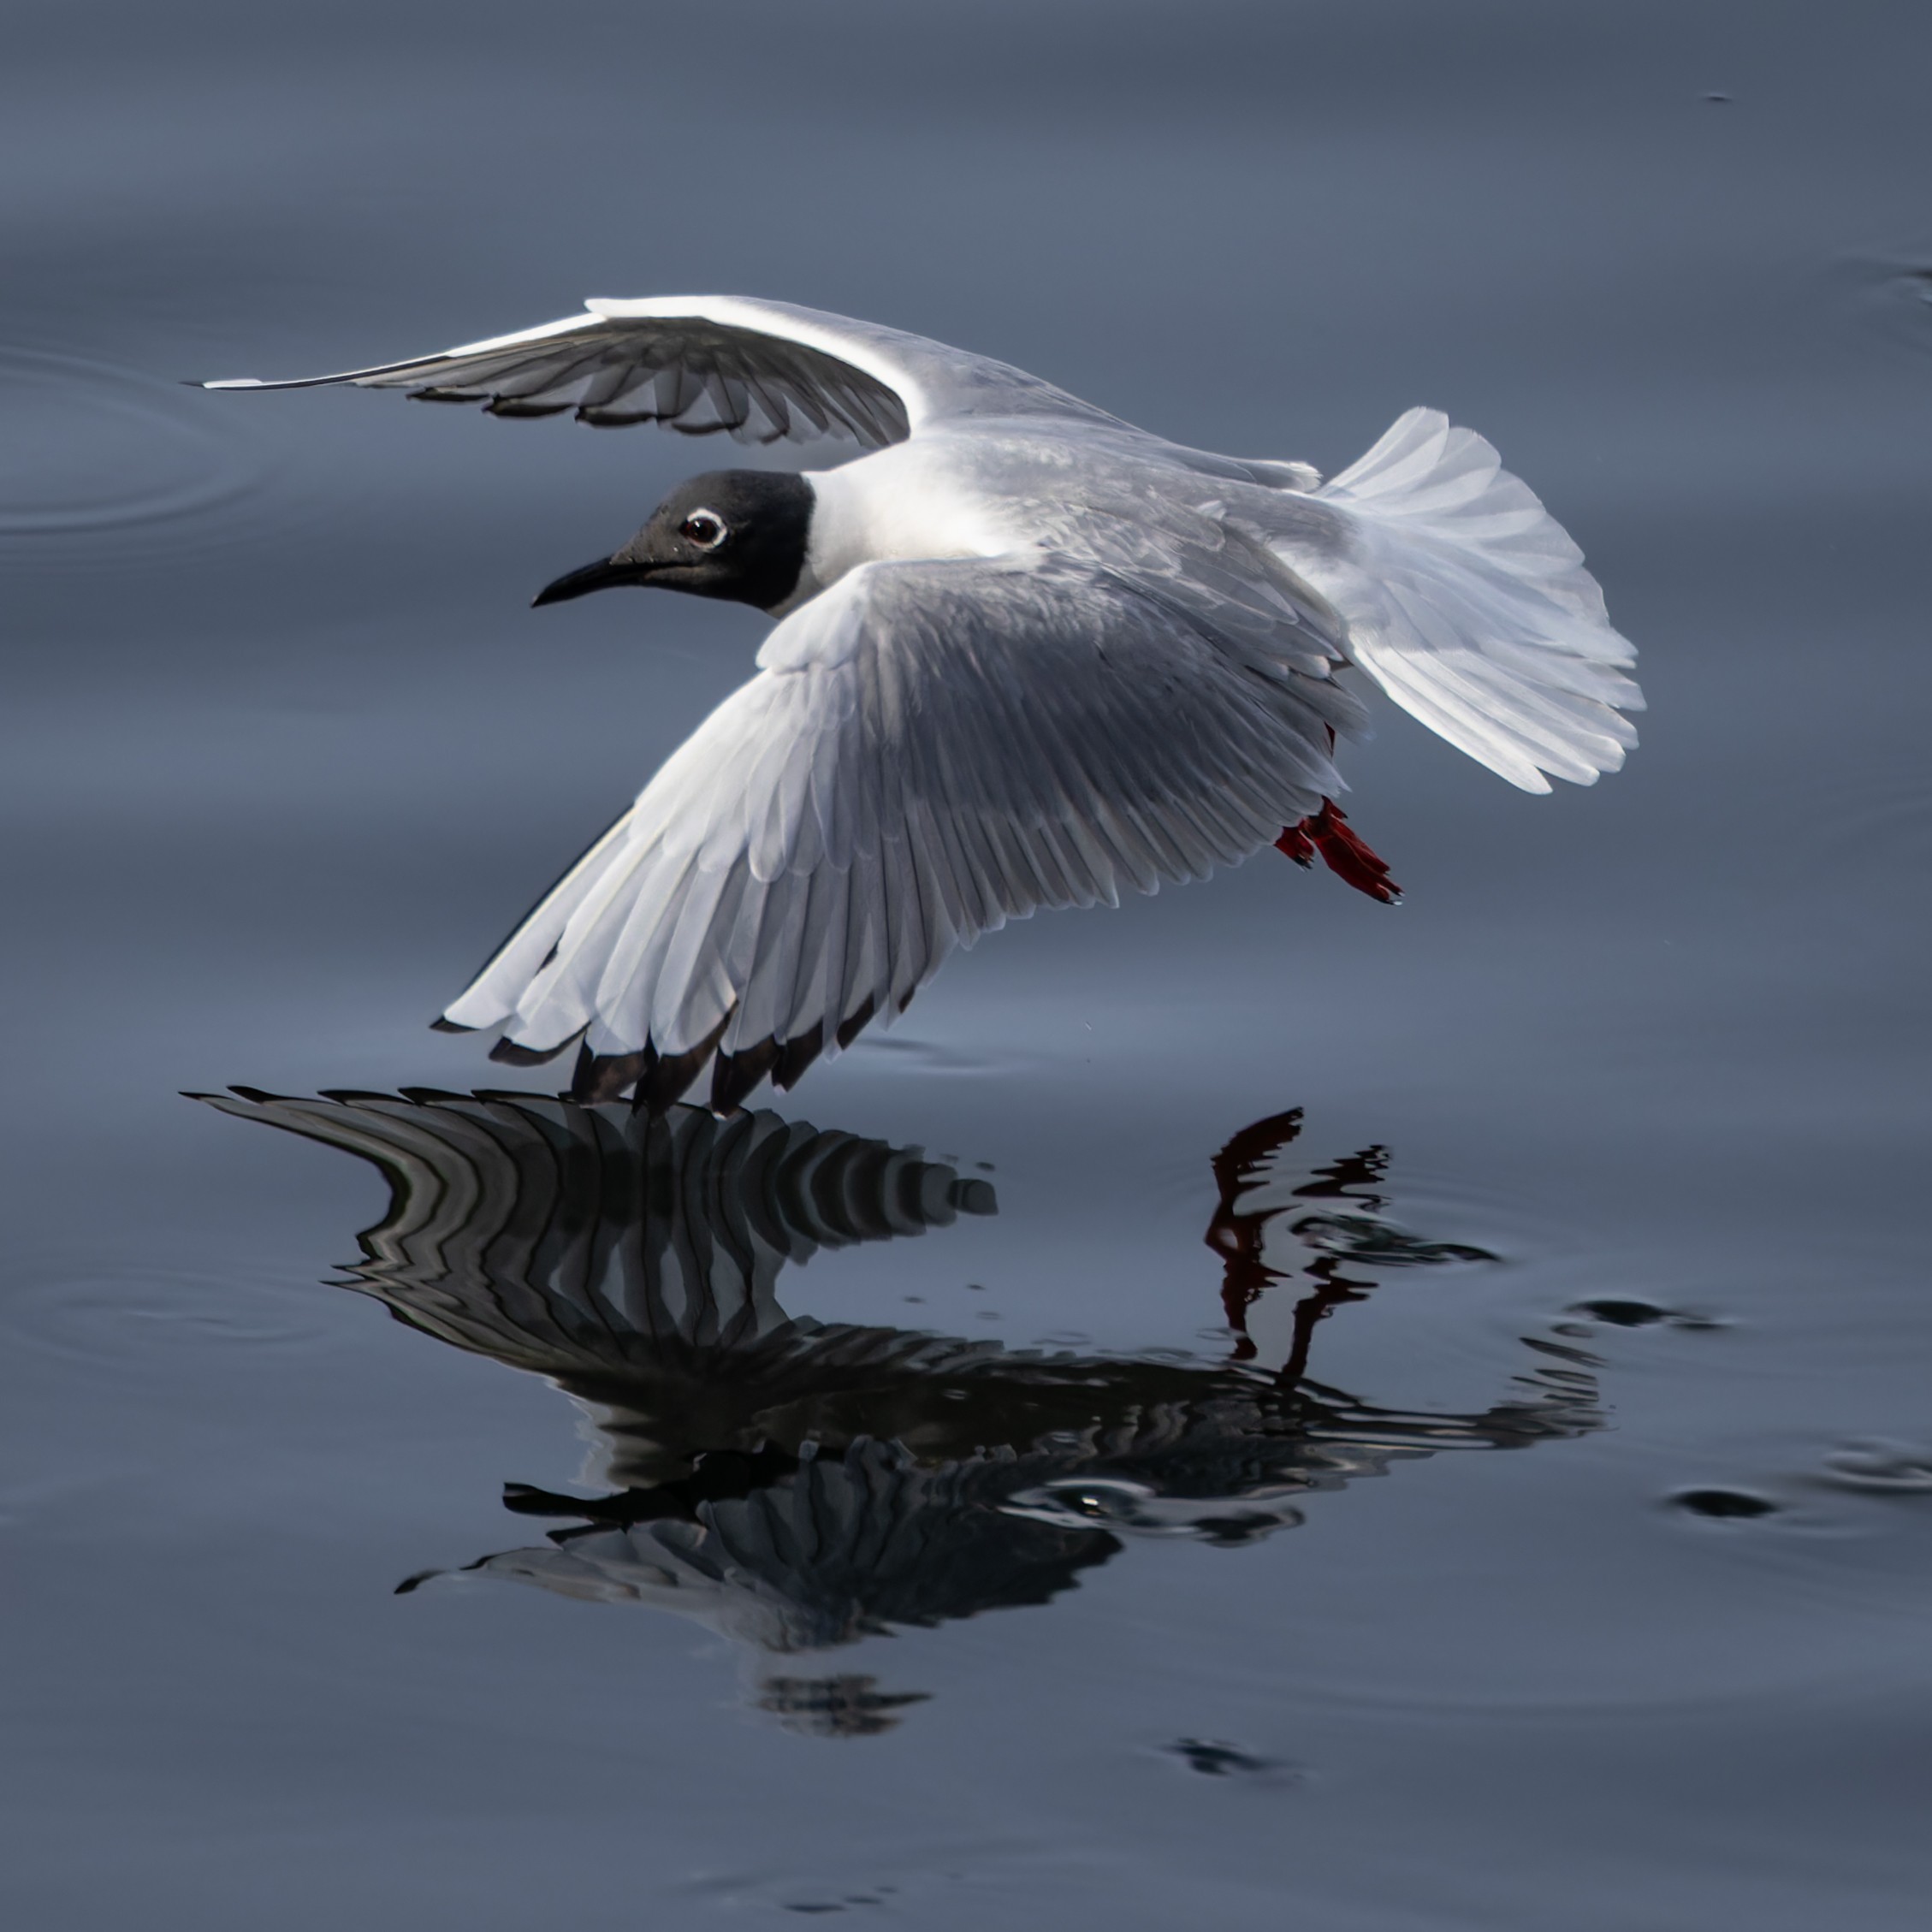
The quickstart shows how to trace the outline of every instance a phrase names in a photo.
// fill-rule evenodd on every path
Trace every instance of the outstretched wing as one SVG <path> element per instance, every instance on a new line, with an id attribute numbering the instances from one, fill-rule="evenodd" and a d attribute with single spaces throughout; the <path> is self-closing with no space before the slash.
<path id="1" fill-rule="evenodd" d="M 785 619 L 760 652 L 761 673 L 719 707 L 444 1016 L 449 1026 L 503 1029 L 496 1056 L 527 1063 L 584 1040 L 582 1090 L 602 1096 L 632 1084 L 654 1105 L 676 1099 L 715 1057 L 712 1105 L 733 1105 L 766 1074 L 788 1087 L 818 1054 L 845 1046 L 873 1016 L 897 1015 L 953 947 L 1039 907 L 1086 905 L 1204 875 L 1266 845 L 1339 787 L 1328 747 L 1360 714 L 1298 623 L 1284 620 L 1272 640 L 1254 619 L 1232 635 L 1173 584 L 1053 556 L 867 564 Z"/>
<path id="2" fill-rule="evenodd" d="M 976 414 L 1066 416 L 1111 424 L 1114 419 L 1020 370 L 905 333 L 788 304 L 734 296 L 593 299 L 583 315 L 421 358 L 333 375 L 277 382 L 236 379 L 203 383 L 209 389 L 275 389 L 341 384 L 406 390 L 418 400 L 482 403 L 498 416 L 547 416 L 573 410 L 578 420 L 605 427 L 658 421 L 691 436 L 724 432 L 744 442 L 845 436 L 870 448 L 904 440 L 923 423 Z"/>

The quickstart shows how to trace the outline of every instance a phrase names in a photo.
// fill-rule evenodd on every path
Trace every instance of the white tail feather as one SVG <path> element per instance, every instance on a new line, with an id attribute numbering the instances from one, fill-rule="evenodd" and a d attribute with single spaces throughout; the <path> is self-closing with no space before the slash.
<path id="1" fill-rule="evenodd" d="M 1347 515 L 1354 542 L 1342 556 L 1283 545 L 1286 560 L 1332 601 L 1348 620 L 1350 655 L 1396 702 L 1458 749 L 1526 791 L 1549 791 L 1547 773 L 1583 785 L 1619 767 L 1637 734 L 1621 712 L 1643 708 L 1639 688 L 1618 668 L 1634 662 L 1635 649 L 1609 625 L 1601 593 L 1578 548 L 1526 485 L 1505 471 L 1490 443 L 1436 411 L 1411 409 L 1365 456 L 1314 494 Z"/>

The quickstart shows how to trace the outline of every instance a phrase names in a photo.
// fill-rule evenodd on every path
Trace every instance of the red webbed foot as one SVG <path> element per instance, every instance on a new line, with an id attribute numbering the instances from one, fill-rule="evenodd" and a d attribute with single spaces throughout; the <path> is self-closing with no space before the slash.
<path id="1" fill-rule="evenodd" d="M 1327 867 L 1346 883 L 1382 904 L 1392 904 L 1401 898 L 1401 888 L 1390 879 L 1387 864 L 1350 828 L 1342 811 L 1325 798 L 1320 812 L 1283 831 L 1275 844 L 1277 850 L 1307 868 L 1319 854 Z"/>

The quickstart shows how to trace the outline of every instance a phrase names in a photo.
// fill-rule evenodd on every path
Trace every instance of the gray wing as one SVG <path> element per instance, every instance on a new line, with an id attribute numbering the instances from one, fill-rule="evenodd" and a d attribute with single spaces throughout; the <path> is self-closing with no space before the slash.
<path id="1" fill-rule="evenodd" d="M 1178 583 L 1052 556 L 866 565 L 789 617 L 766 641 L 758 676 L 724 702 L 655 776 L 633 807 L 555 889 L 444 1016 L 451 1026 L 503 1030 L 499 1058 L 545 1058 L 581 1038 L 601 1072 L 579 1074 L 595 1093 L 631 1084 L 656 1104 L 676 1098 L 715 1057 L 712 1104 L 734 1105 L 765 1073 L 788 1087 L 819 1053 L 845 1046 L 872 1017 L 899 1013 L 951 949 L 1039 907 L 1085 906 L 1206 874 L 1265 845 L 1340 786 L 1330 758 L 1332 728 L 1354 724 L 1359 711 L 1291 615 L 1269 630 L 1251 609 L 1238 633 L 1209 621 L 1206 601 Z"/>
<path id="2" fill-rule="evenodd" d="M 279 382 L 234 379 L 203 383 L 209 389 L 291 388 L 338 384 L 406 390 L 418 400 L 483 403 L 495 415 L 543 417 L 573 411 L 578 420 L 605 427 L 657 421 L 691 436 L 724 432 L 744 442 L 846 436 L 870 448 L 904 440 L 924 423 L 976 414 L 1066 416 L 1108 424 L 1114 419 L 1016 369 L 891 329 L 781 303 L 733 296 L 593 299 L 583 315 L 430 355 L 339 374 Z"/>

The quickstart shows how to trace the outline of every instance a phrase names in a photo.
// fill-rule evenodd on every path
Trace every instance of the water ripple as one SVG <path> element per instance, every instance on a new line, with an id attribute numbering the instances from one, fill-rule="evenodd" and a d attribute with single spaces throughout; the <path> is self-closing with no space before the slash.
<path id="1" fill-rule="evenodd" d="M 1822 1480 L 1837 1486 L 1876 1495 L 1932 1495 L 1932 1449 L 1880 1437 L 1847 1444 L 1826 1457 Z"/>
<path id="2" fill-rule="evenodd" d="M 10 1342 L 100 1367 L 117 1364 L 154 1366 L 187 1353 L 281 1350 L 310 1345 L 325 1332 L 327 1324 L 297 1289 L 250 1282 L 216 1280 L 198 1273 L 156 1271 L 133 1275 L 39 1279 L 16 1289 L 0 1305 L 0 1326 Z"/>
<path id="3" fill-rule="evenodd" d="M 1888 889 L 1902 871 L 1919 868 L 1932 862 L 1932 785 L 1921 771 L 1895 768 L 1860 773 L 1856 785 L 1823 790 L 1793 840 L 1793 856 L 1800 864 L 1860 879 Z"/>
<path id="4" fill-rule="evenodd" d="M 0 444 L 0 543 L 56 557 L 59 538 L 167 527 L 172 542 L 181 522 L 234 501 L 258 482 L 258 465 L 230 428 L 190 389 L 128 367 L 62 353 L 0 344 L 0 415 L 8 425 Z"/>
<path id="5" fill-rule="evenodd" d="M 1840 298 L 1869 324 L 1898 342 L 1922 350 L 1932 347 L 1932 261 L 1921 250 L 1910 255 L 1861 256 L 1833 261 L 1823 271 L 1827 281 L 1841 292 Z"/>

